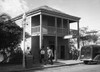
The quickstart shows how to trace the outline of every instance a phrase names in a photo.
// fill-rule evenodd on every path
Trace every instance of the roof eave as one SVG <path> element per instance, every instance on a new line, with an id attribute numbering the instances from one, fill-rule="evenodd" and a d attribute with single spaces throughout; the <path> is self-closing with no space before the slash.
<path id="1" fill-rule="evenodd" d="M 56 12 L 43 9 L 41 9 L 42 12 L 46 12 L 52 14 L 53 14 L 67 18 L 72 19 L 76 20 L 74 21 L 78 21 L 82 18 L 74 16 L 63 13 Z"/>
<path id="2" fill-rule="evenodd" d="M 30 11 L 26 12 L 27 17 L 28 16 L 41 12 L 46 12 L 52 14 L 53 14 L 64 17 L 71 19 L 71 18 L 75 20 L 76 21 L 78 21 L 82 18 L 74 16 L 63 13 L 56 12 L 44 9 L 40 8 L 36 8 L 38 9 L 34 9 Z M 21 19 L 23 14 L 20 15 L 12 19 L 14 21 Z"/>
<path id="3" fill-rule="evenodd" d="M 38 9 L 38 10 L 31 11 L 29 12 L 30 11 L 26 12 L 26 15 L 27 17 L 34 14 L 41 12 L 42 11 Z M 20 14 L 20 15 L 14 18 L 12 18 L 12 21 L 16 21 L 17 20 L 22 19 L 23 14 Z"/>

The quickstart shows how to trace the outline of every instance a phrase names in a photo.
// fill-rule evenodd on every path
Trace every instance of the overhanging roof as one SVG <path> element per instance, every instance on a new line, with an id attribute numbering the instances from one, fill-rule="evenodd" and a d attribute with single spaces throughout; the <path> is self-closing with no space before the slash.
<path id="1" fill-rule="evenodd" d="M 77 21 L 81 18 L 79 17 L 78 17 L 70 15 L 67 14 L 55 9 L 48 6 L 43 6 L 36 8 L 37 9 L 30 10 L 27 12 L 26 13 L 27 16 L 29 16 L 40 12 L 44 14 L 49 14 L 55 16 L 69 19 L 75 21 Z M 22 18 L 22 14 L 12 19 L 12 20 L 16 20 L 15 21 Z"/>

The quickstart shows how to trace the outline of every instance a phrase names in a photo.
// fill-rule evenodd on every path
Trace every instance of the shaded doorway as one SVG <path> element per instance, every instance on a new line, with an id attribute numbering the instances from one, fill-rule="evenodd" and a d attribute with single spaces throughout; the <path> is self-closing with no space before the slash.
<path id="1" fill-rule="evenodd" d="M 60 56 L 61 59 L 65 59 L 65 46 L 63 44 L 60 48 L 61 51 Z"/>

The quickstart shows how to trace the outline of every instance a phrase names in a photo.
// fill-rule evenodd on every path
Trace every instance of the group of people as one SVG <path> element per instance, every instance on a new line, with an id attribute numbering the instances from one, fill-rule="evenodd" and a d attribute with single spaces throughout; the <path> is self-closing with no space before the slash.
<path id="1" fill-rule="evenodd" d="M 49 48 L 51 47 L 47 47 L 46 50 L 43 46 L 42 49 L 40 51 L 40 62 L 44 64 L 48 64 L 48 63 L 52 65 L 53 65 L 53 53 L 52 49 Z"/>
<path id="2" fill-rule="evenodd" d="M 3 61 L 2 60 L 3 64 L 5 61 L 6 63 L 9 62 L 11 54 L 10 49 L 11 48 L 6 48 L 8 49 L 1 49 L 0 51 L 0 55 L 2 55 L 2 59 Z"/>

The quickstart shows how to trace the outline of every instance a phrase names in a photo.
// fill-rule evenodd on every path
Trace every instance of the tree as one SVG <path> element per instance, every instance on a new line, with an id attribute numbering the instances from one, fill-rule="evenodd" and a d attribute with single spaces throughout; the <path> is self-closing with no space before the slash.
<path id="1" fill-rule="evenodd" d="M 10 16 L 6 14 L 2 14 L 1 16 L 0 14 L 0 54 L 1 52 L 4 56 L 4 61 L 3 59 L 2 63 L 10 62 L 15 63 L 17 62 L 18 63 L 22 61 L 22 56 L 23 54 L 21 48 L 19 46 L 20 42 L 21 44 L 22 39 L 22 35 L 23 29 L 18 26 L 14 21 L 12 21 Z"/>
<path id="2" fill-rule="evenodd" d="M 80 29 L 80 40 L 83 44 L 84 47 L 84 43 L 88 42 L 92 43 L 91 42 L 95 43 L 98 39 L 98 35 L 96 33 L 99 31 L 93 30 L 88 31 L 88 27 L 83 27 L 81 28 Z"/>
<path id="3" fill-rule="evenodd" d="M 79 29 L 79 33 L 80 37 L 85 36 L 88 29 L 88 27 L 83 27 Z"/>
<path id="4" fill-rule="evenodd" d="M 17 47 L 21 41 L 22 39 L 22 32 L 23 32 L 22 28 L 20 28 L 13 20 L 12 22 L 10 18 L 12 18 L 10 16 L 6 14 L 2 14 L 1 16 L 0 14 L 0 49 L 4 49 L 8 48 L 13 49 Z"/>
<path id="5" fill-rule="evenodd" d="M 88 36 L 89 43 L 91 41 L 93 41 L 95 43 L 98 39 L 98 34 L 97 36 L 98 31 L 94 30 L 89 31 L 87 32 Z"/>
<path id="6" fill-rule="evenodd" d="M 88 43 L 93 43 L 91 42 L 95 43 L 96 43 L 96 42 L 98 39 L 98 34 L 97 36 L 98 31 L 94 30 L 90 30 L 89 32 L 88 27 L 83 27 L 79 29 L 79 35 L 80 39 L 80 46 L 83 46 Z M 77 37 L 77 33 L 78 31 L 76 30 L 72 30 L 69 32 L 73 35 L 73 39 L 72 37 L 70 44 L 72 44 L 76 43 L 75 37 L 76 39 Z"/>

